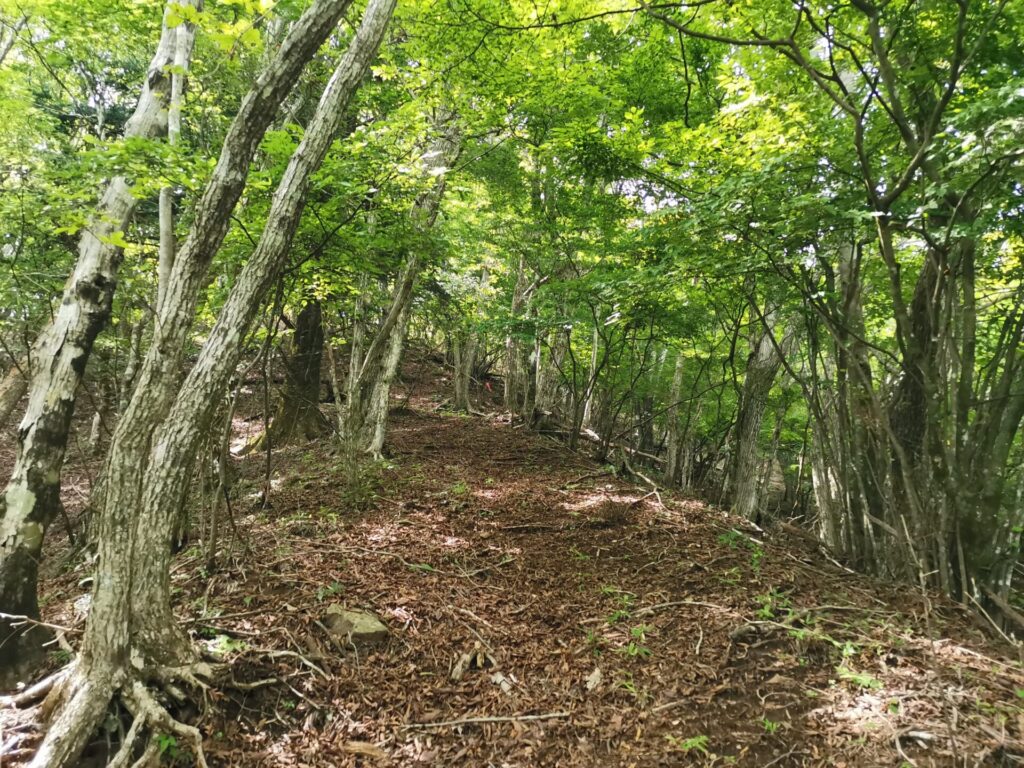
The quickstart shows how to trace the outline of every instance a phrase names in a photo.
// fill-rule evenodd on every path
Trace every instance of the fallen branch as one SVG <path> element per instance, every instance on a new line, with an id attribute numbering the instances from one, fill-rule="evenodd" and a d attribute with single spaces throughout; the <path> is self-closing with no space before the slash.
<path id="1" fill-rule="evenodd" d="M 426 729 L 469 724 L 532 721 L 563 718 L 572 716 L 570 712 L 555 712 L 537 715 L 524 715 L 481 717 L 477 717 L 431 723 L 412 723 L 404 725 L 401 729 Z"/>
<path id="2" fill-rule="evenodd" d="M 0 612 L 0 619 L 8 620 L 12 622 L 12 626 L 17 627 L 29 624 L 67 633 L 76 633 L 82 630 L 65 626 L 46 622 L 29 617 L 25 615 L 13 614 L 4 613 Z"/>
<path id="3" fill-rule="evenodd" d="M 260 648 L 247 648 L 240 653 L 250 653 L 264 656 L 269 659 L 284 657 L 296 658 L 311 670 L 319 674 L 325 679 L 330 679 L 325 671 L 300 653 L 288 650 L 284 650 Z"/>
<path id="4" fill-rule="evenodd" d="M 8 707 L 21 708 L 41 700 L 50 693 L 53 688 L 62 681 L 67 673 L 67 668 L 63 668 L 22 691 L 8 696 L 0 697 L 0 707 Z"/>
<path id="5" fill-rule="evenodd" d="M 1024 616 L 1018 611 L 1003 597 L 986 586 L 982 586 L 982 590 L 987 597 L 998 607 L 1005 617 L 1017 625 L 1018 628 L 1024 629 Z M 1000 631 L 1005 639 L 1006 635 Z"/>
<path id="6" fill-rule="evenodd" d="M 662 609 L 680 606 L 693 606 L 710 608 L 729 613 L 738 613 L 732 609 L 712 603 L 697 601 L 682 600 L 662 603 L 650 606 L 633 611 L 633 616 L 638 616 L 650 614 Z"/>

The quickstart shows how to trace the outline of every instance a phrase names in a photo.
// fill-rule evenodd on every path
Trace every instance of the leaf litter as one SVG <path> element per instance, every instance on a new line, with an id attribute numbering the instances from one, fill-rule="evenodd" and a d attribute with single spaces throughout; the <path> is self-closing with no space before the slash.
<path id="1" fill-rule="evenodd" d="M 275 483 L 268 508 L 250 499 L 235 503 L 239 540 L 226 542 L 218 570 L 207 572 L 198 547 L 179 554 L 173 572 L 179 617 L 208 648 L 231 660 L 235 686 L 224 686 L 193 712 L 212 766 L 717 766 L 1014 765 L 1024 761 L 1024 675 L 1016 649 L 990 637 L 973 613 L 939 597 L 869 579 L 826 559 L 813 541 L 786 524 L 765 532 L 700 501 L 641 488 L 550 439 L 513 427 L 499 415 L 469 417 L 440 411 L 436 366 L 422 361 L 406 366 L 404 405 L 392 413 L 387 464 L 372 481 L 377 492 L 357 512 L 343 489 L 344 471 L 329 441 L 282 448 L 273 455 Z M 388 626 L 386 641 L 359 648 L 323 623 L 331 606 L 369 612 Z M 44 620 L 72 625 L 81 572 L 69 567 L 46 578 Z M 240 460 L 241 487 L 262 487 L 263 457 Z"/>

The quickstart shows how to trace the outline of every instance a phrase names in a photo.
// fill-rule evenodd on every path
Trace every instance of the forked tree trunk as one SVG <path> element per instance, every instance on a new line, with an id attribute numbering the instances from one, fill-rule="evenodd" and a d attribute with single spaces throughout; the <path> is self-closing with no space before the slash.
<path id="1" fill-rule="evenodd" d="M 113 243 L 127 225 L 137 203 L 126 178 L 118 176 L 110 180 L 102 194 L 96 214 L 81 233 L 75 267 L 65 286 L 62 302 L 50 326 L 39 335 L 31 356 L 36 362 L 27 408 L 18 430 L 18 448 L 12 474 L 0 502 L 0 613 L 38 618 L 37 585 L 39 563 L 45 531 L 60 512 L 60 477 L 76 395 L 96 337 L 109 320 L 122 250 Z M 165 22 L 175 3 L 169 4 L 164 13 L 165 20 L 156 52 L 148 68 L 139 102 L 125 129 L 125 137 L 156 138 L 166 127 L 165 99 L 169 88 L 167 70 L 173 64 L 178 30 Z M 41 654 L 40 631 L 23 632 L 7 619 L 0 619 L 0 689 L 11 686 L 38 662 Z M 200 6 L 199 0 L 184 0 L 190 5 Z"/>
<path id="2" fill-rule="evenodd" d="M 169 564 L 171 528 L 187 489 L 193 457 L 239 357 L 241 345 L 266 292 L 284 263 L 303 208 L 311 174 L 320 166 L 348 102 L 376 52 L 393 10 L 395 0 L 374 0 L 368 8 L 358 32 L 327 87 L 316 112 L 276 191 L 261 240 L 238 278 L 197 360 L 169 409 L 158 400 L 136 394 L 115 435 L 115 446 L 128 462 L 110 464 L 118 480 L 111 483 L 100 518 L 99 556 L 92 606 L 79 659 L 54 696 L 62 706 L 31 765 L 35 768 L 70 765 L 77 757 L 116 692 L 127 705 L 146 714 L 143 724 L 154 730 L 167 728 L 163 718 L 152 714 L 156 700 L 147 697 L 145 681 L 166 679 L 167 667 L 193 662 L 194 651 L 174 621 L 170 606 Z M 308 61 L 331 32 L 347 3 L 323 0 L 310 6 L 289 34 L 273 64 L 257 82 L 231 127 L 218 168 L 203 197 L 232 206 L 237 201 L 255 145 L 280 103 Z M 188 250 L 188 241 L 222 242 L 228 216 L 217 234 L 194 229 L 207 219 L 200 205 L 196 225 L 173 267 L 161 320 L 182 323 L 181 309 L 195 304 L 200 282 L 187 280 L 197 256 Z M 147 359 L 150 380 L 163 391 L 168 381 L 175 382 L 158 356 Z M 180 361 L 183 337 L 161 353 Z M 193 295 L 178 295 L 174 288 L 192 287 Z M 120 503 L 133 495 L 138 503 L 132 506 Z M 239 153 L 240 142 L 250 150 Z M 266 109 L 246 110 L 255 104 Z"/>
<path id="3" fill-rule="evenodd" d="M 391 304 L 382 323 L 366 348 L 362 353 L 364 327 L 359 324 L 363 313 L 358 303 L 352 355 L 341 437 L 350 483 L 358 479 L 361 456 L 367 452 L 372 452 L 377 426 L 369 419 L 374 400 L 374 393 L 382 383 L 383 364 L 395 328 L 407 310 L 422 263 L 420 252 L 414 251 L 408 256 L 394 288 Z M 445 172 L 437 173 L 438 169 L 447 169 L 457 159 L 461 145 L 457 121 L 444 109 L 437 119 L 440 132 L 425 155 L 428 169 L 437 176 L 437 183 L 415 201 L 410 215 L 415 229 L 424 233 L 434 224 L 445 189 Z M 386 408 L 383 413 L 386 420 Z"/>

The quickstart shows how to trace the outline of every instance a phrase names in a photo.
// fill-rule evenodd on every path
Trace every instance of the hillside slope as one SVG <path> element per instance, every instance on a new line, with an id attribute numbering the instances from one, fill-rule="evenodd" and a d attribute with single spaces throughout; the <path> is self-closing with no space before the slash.
<path id="1" fill-rule="evenodd" d="M 231 657 L 238 686 L 209 695 L 205 714 L 192 713 L 204 733 L 210 765 L 281 766 L 429 765 L 446 766 L 612 766 L 739 765 L 745 766 L 1014 765 L 1022 756 L 1024 674 L 1007 647 L 994 644 L 959 607 L 904 588 L 889 588 L 849 572 L 795 534 L 761 532 L 703 503 L 651 494 L 555 443 L 498 419 L 441 413 L 430 393 L 437 372 L 421 368 L 406 375 L 415 385 L 407 406 L 395 410 L 389 442 L 392 462 L 373 479 L 375 491 L 361 513 L 352 511 L 329 440 L 276 452 L 269 509 L 242 492 L 259 487 L 263 456 L 240 461 L 242 478 L 234 505 L 238 536 L 210 574 L 197 547 L 183 552 L 174 568 L 181 617 L 209 647 Z M 387 642 L 356 651 L 329 629 L 331 605 L 372 611 L 389 626 Z M 75 623 L 72 602 L 83 593 L 80 568 L 51 580 L 45 618 L 59 624 Z M 164 757 L 190 765 L 190 756 L 171 743 Z"/>

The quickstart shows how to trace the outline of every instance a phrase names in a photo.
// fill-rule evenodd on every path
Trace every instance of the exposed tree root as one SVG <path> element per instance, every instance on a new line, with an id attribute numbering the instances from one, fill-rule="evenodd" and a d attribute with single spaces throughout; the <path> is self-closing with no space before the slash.
<path id="1" fill-rule="evenodd" d="M 158 764 L 160 749 L 157 740 L 150 740 L 142 755 L 135 763 L 133 763 L 131 768 L 151 768 L 151 766 Z"/>
<path id="2" fill-rule="evenodd" d="M 108 764 L 108 768 L 122 768 L 127 765 L 132 756 L 134 746 L 140 731 L 145 722 L 145 718 L 140 714 L 134 716 L 133 720 L 122 744 L 118 751 Z"/>
<path id="3" fill-rule="evenodd" d="M 228 671 L 228 665 L 224 664 L 212 665 L 205 662 L 196 662 L 186 665 L 171 667 L 160 667 L 149 673 L 149 678 L 165 687 L 172 686 L 177 683 L 181 683 L 204 692 L 204 695 L 209 689 L 209 683 L 220 678 Z"/>
<path id="4" fill-rule="evenodd" d="M 124 740 L 108 765 L 117 768 L 151 765 L 160 752 L 158 738 L 162 735 L 174 737 L 193 753 L 195 765 L 207 766 L 202 747 L 202 735 L 197 728 L 177 720 L 158 699 L 158 693 L 177 701 L 188 701 L 192 698 L 182 688 L 186 687 L 203 691 L 205 697 L 211 680 L 227 674 L 229 665 L 213 665 L 203 662 L 179 666 L 151 666 L 129 676 L 122 672 L 96 669 L 85 670 L 76 662 L 17 695 L 1 700 L 5 704 L 23 707 L 38 702 L 45 696 L 38 709 L 40 720 L 44 722 L 55 716 L 30 764 L 30 768 L 63 768 L 77 764 L 80 754 L 101 723 L 115 700 L 121 702 L 133 718 Z M 147 729 L 150 736 L 140 757 L 136 759 L 138 740 Z"/>
<path id="5" fill-rule="evenodd" d="M 77 661 L 16 695 L 0 698 L 0 706 L 25 708 L 38 704 L 38 721 L 44 723 L 54 716 L 38 749 L 29 764 L 30 768 L 63 768 L 76 765 L 80 754 L 101 723 L 115 701 L 120 701 L 133 719 L 123 741 L 108 764 L 108 768 L 133 768 L 154 765 L 160 753 L 160 736 L 172 736 L 193 753 L 194 765 L 207 767 L 202 745 L 202 735 L 197 728 L 177 720 L 158 697 L 166 696 L 170 700 L 187 702 L 193 699 L 183 688 L 202 691 L 205 698 L 212 682 L 222 680 L 226 686 L 247 690 L 279 682 L 276 678 L 252 683 L 237 683 L 230 679 L 230 665 L 199 661 L 178 666 L 147 666 L 134 673 L 84 670 Z M 140 739 L 147 730 L 149 735 L 140 755 L 138 751 Z"/>
<path id="6" fill-rule="evenodd" d="M 121 693 L 121 699 L 137 721 L 141 718 L 144 723 L 150 726 L 154 733 L 161 733 L 180 737 L 192 747 L 196 765 L 207 768 L 207 764 L 202 745 L 202 735 L 198 729 L 177 720 L 157 700 L 141 680 L 133 680 L 130 685 L 125 687 Z"/>
<path id="7" fill-rule="evenodd" d="M 22 691 L 8 696 L 0 697 L 0 707 L 24 708 L 37 703 L 45 698 L 55 686 L 59 684 L 67 673 L 67 667 L 48 676 Z"/>
<path id="8" fill-rule="evenodd" d="M 76 664 L 71 666 L 61 684 L 53 687 L 41 710 L 44 714 L 56 710 L 57 714 L 28 768 L 65 768 L 75 764 L 89 739 L 101 723 L 117 688 L 117 682 L 111 674 L 84 674 Z"/>
<path id="9" fill-rule="evenodd" d="M 240 457 L 265 449 L 268 438 L 273 446 L 305 443 L 315 440 L 331 432 L 333 428 L 330 422 L 317 407 L 310 406 L 303 411 L 296 412 L 294 408 L 290 414 L 282 408 L 271 420 L 267 429 L 250 439 L 235 455 Z"/>

